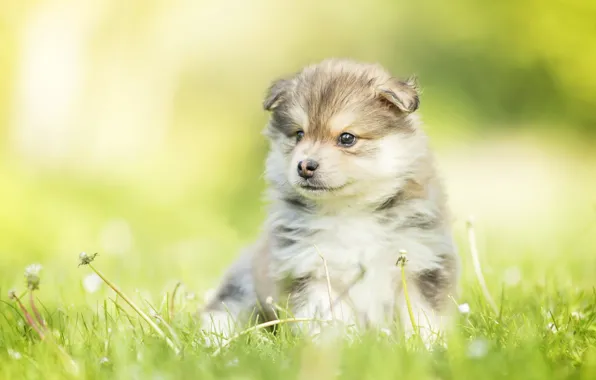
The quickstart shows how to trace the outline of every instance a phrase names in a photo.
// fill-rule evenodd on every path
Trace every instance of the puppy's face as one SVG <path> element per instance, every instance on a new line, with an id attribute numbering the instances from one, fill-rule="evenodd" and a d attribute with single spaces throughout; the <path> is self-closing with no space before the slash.
<path id="1" fill-rule="evenodd" d="M 272 147 L 267 166 L 268 178 L 279 186 L 289 188 L 309 199 L 321 199 L 369 196 L 380 198 L 391 192 L 395 192 L 406 178 L 412 164 L 419 155 L 420 135 L 410 114 L 418 108 L 418 95 L 413 83 L 400 81 L 393 78 L 379 66 L 340 60 L 329 60 L 306 68 L 292 78 L 279 80 L 272 85 L 263 107 L 273 113 L 266 132 L 272 143 Z"/>

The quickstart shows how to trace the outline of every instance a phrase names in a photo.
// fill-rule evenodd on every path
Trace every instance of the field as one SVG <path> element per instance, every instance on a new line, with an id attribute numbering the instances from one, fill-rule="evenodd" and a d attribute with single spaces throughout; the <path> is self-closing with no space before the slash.
<path id="1" fill-rule="evenodd" d="M 207 348 L 191 315 L 240 247 L 253 237 L 261 216 L 256 210 L 251 219 L 237 227 L 243 237 L 220 227 L 205 241 L 182 240 L 171 245 L 173 227 L 160 235 L 158 225 L 168 220 L 183 232 L 187 222 L 157 209 L 147 209 L 148 215 L 128 206 L 130 226 L 116 219 L 100 235 L 107 252 L 100 252 L 93 264 L 169 334 L 164 322 L 172 326 L 182 351 L 179 355 L 87 266 L 79 266 L 79 253 L 92 245 L 68 241 L 68 230 L 62 238 L 69 250 L 52 248 L 60 254 L 35 254 L 43 248 L 43 241 L 28 254 L 24 244 L 20 255 L 3 256 L 1 269 L 0 338 L 0 378 L 150 378 L 154 379 L 197 378 L 335 378 L 350 379 L 431 378 L 592 379 L 596 377 L 596 292 L 593 281 L 596 264 L 596 213 L 591 192 L 595 180 L 589 148 L 563 152 L 544 142 L 541 149 L 491 139 L 491 150 L 478 144 L 439 152 L 456 216 L 455 229 L 463 265 L 460 296 L 454 302 L 463 305 L 454 331 L 447 338 L 447 349 L 437 345 L 431 352 L 402 337 L 396 329 L 352 334 L 315 343 L 290 335 L 283 325 L 276 336 L 263 330 L 247 333 L 215 353 L 217 347 Z M 56 219 L 72 217 L 78 206 L 94 200 L 94 190 L 78 183 L 56 186 L 49 177 L 37 188 L 19 176 L 11 176 L 4 194 L 25 185 L 37 207 Z M 22 278 L 26 264 L 42 263 L 40 289 L 34 292 L 37 307 L 47 326 L 45 341 L 29 326 L 16 302 L 6 297 L 10 286 L 20 295 L 26 288 Z M 479 256 L 489 289 L 499 308 L 494 312 L 483 295 L 472 266 L 464 219 L 474 209 Z M 92 202 L 98 215 L 102 208 L 132 200 L 130 193 L 102 189 L 103 200 Z M 503 185 L 482 177 L 487 168 L 501 177 Z M 491 205 L 481 194 L 498 194 Z M 44 224 L 39 233 L 53 234 L 51 226 Z M 130 249 L 132 236 L 144 236 Z M 177 282 L 182 281 L 174 299 L 170 300 Z M 69 202 L 59 203 L 63 194 L 70 194 Z M 22 296 L 23 304 L 29 309 L 29 295 Z M 257 211 L 261 206 L 256 195 L 253 204 Z M 199 215 L 191 221 L 199 225 Z M 47 246 L 57 247 L 51 239 Z M 73 211 L 62 206 L 72 204 Z"/>
<path id="2" fill-rule="evenodd" d="M 525 0 L 490 3 L 471 0 L 435 1 L 355 0 L 351 1 L 135 0 L 40 0 L 32 1 L 3 1 L 0 13 L 0 367 L 0 379 L 176 379 L 185 378 L 272 379 L 596 379 L 596 57 L 596 1 Z M 448 191 L 454 231 L 463 266 L 459 293 L 452 299 L 460 311 L 445 344 L 427 349 L 403 338 L 398 329 L 325 335 L 318 343 L 288 333 L 288 325 L 280 325 L 276 336 L 262 329 L 247 332 L 224 347 L 206 347 L 193 315 L 241 248 L 255 239 L 265 218 L 263 168 L 267 146 L 261 132 L 268 116 L 261 106 L 268 85 L 303 66 L 332 56 L 381 63 L 396 77 L 418 76 L 421 89 L 419 113 L 433 146 Z M 472 259 L 466 221 L 473 216 L 478 257 L 494 308 L 481 287 Z M 88 266 L 79 266 L 79 253 L 98 254 L 92 264 L 147 316 L 148 322 Z"/>

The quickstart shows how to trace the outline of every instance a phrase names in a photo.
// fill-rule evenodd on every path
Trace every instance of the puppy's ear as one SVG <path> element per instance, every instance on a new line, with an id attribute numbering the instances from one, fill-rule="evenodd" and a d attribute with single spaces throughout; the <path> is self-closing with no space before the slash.
<path id="1" fill-rule="evenodd" d="M 287 79 L 278 79 L 271 84 L 268 90 L 265 98 L 263 102 L 263 108 L 267 111 L 273 111 L 280 103 L 286 95 L 290 85 L 291 81 Z"/>
<path id="2" fill-rule="evenodd" d="M 419 108 L 419 89 L 416 77 L 411 77 L 406 80 L 401 80 L 394 78 L 392 78 L 384 84 L 377 87 L 378 95 L 396 107 L 402 112 L 407 113 L 411 113 L 415 111 Z"/>

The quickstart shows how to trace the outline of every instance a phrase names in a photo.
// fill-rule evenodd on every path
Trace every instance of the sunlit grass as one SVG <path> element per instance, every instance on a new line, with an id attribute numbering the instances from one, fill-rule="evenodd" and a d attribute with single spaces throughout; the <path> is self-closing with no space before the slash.
<path id="1" fill-rule="evenodd" d="M 482 295 L 480 288 L 473 282 L 464 284 L 464 298 L 469 304 L 469 310 L 463 308 L 454 330 L 446 336 L 447 348 L 438 345 L 431 351 L 407 341 L 396 329 L 361 334 L 351 333 L 347 338 L 310 345 L 308 339 L 292 336 L 284 325 L 279 325 L 276 334 L 260 329 L 249 329 L 225 346 L 206 347 L 203 336 L 192 317 L 196 305 L 185 302 L 185 291 L 176 300 L 177 308 L 170 323 L 179 338 L 182 350 L 180 355 L 170 349 L 166 340 L 119 297 L 108 296 L 94 307 L 71 306 L 58 302 L 55 307 L 41 308 L 48 335 L 76 362 L 77 372 L 69 372 L 64 361 L 57 360 L 52 346 L 35 332 L 13 300 L 3 299 L 0 305 L 0 377 L 7 378 L 60 378 L 64 377 L 95 378 L 183 378 L 191 377 L 210 378 L 304 378 L 305 374 L 316 377 L 354 379 L 429 378 L 511 378 L 528 379 L 563 378 L 593 378 L 596 374 L 596 292 L 592 289 L 583 289 L 554 283 L 528 288 L 515 287 L 504 289 L 500 299 L 499 311 L 496 315 Z M 153 323 L 160 323 L 168 313 L 168 303 L 144 308 L 154 310 Z M 46 302 L 43 289 L 49 285 L 42 282 L 37 298 L 42 305 Z M 82 277 L 88 269 L 80 268 Z M 136 301 L 141 304 L 142 298 L 136 295 Z"/>

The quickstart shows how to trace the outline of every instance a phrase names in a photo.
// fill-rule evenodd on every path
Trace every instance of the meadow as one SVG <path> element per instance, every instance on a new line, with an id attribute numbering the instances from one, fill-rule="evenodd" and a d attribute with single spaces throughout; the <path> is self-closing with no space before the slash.
<path id="1" fill-rule="evenodd" d="M 0 53 L 0 379 L 177 379 L 181 378 L 282 379 L 596 379 L 596 57 L 593 1 L 523 0 L 490 4 L 474 0 L 434 1 L 355 0 L 351 1 L 196 0 L 122 1 L 41 0 L 28 2 L 0 1 Z M 208 347 L 193 316 L 241 248 L 255 239 L 265 216 L 263 164 L 268 145 L 260 133 L 268 117 L 260 105 L 269 82 L 326 57 L 345 57 L 381 63 L 397 76 L 417 75 L 422 89 L 420 112 L 447 188 L 454 219 L 453 228 L 462 263 L 459 293 L 452 299 L 458 311 L 454 327 L 443 344 L 427 349 L 394 329 L 340 333 L 333 329 L 318 342 L 290 334 L 286 323 L 274 335 L 264 329 L 250 330 L 223 346 Z M 475 244 L 490 301 L 480 284 L 471 253 L 467 221 L 474 219 Z M 92 266 L 123 293 L 119 295 L 87 265 L 79 265 L 81 252 L 96 256 Z"/>

